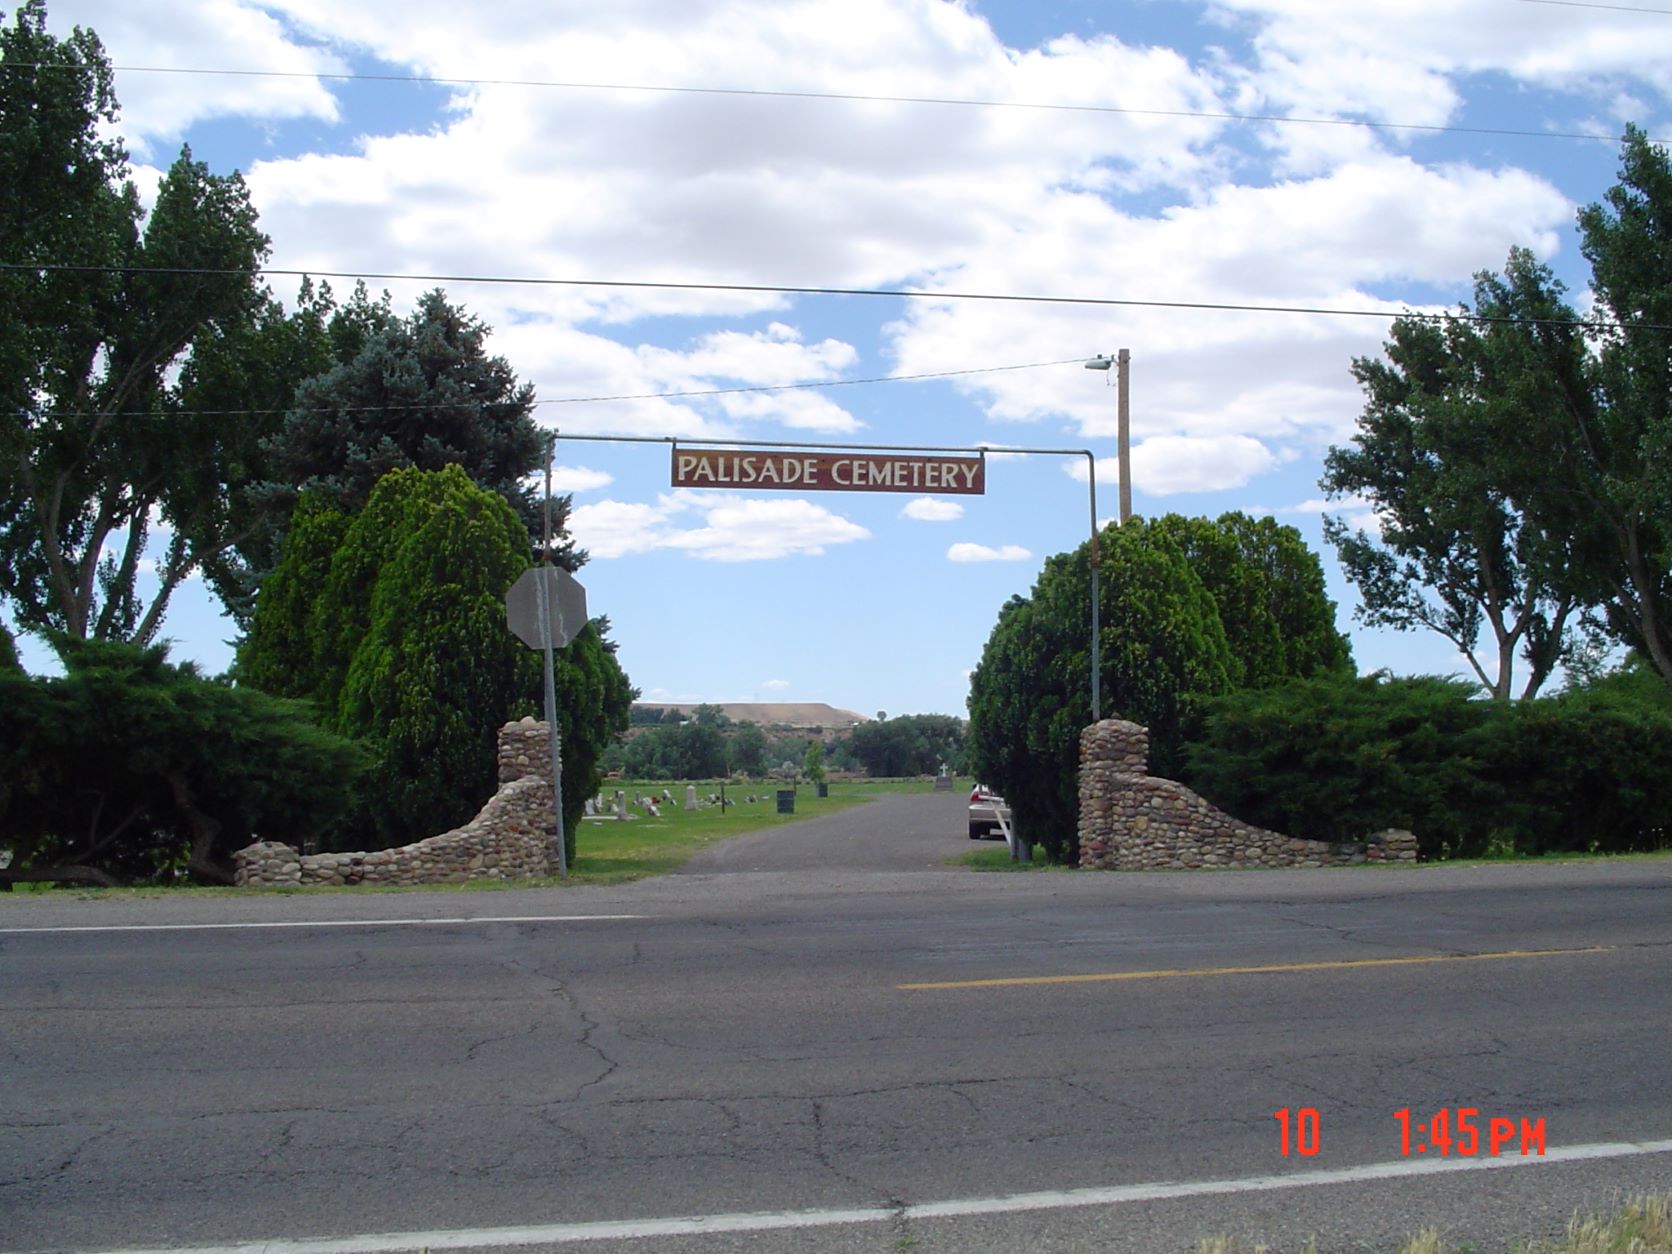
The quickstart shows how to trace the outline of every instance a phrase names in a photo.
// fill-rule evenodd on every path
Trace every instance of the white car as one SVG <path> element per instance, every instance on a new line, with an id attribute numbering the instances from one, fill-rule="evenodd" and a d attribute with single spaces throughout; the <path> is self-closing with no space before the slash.
<path id="1" fill-rule="evenodd" d="M 977 784 L 972 791 L 969 804 L 969 838 L 973 840 L 993 835 L 1002 836 L 1003 830 L 1000 825 L 1000 819 L 1007 827 L 1011 822 L 1011 812 L 1003 798 L 983 785 Z"/>

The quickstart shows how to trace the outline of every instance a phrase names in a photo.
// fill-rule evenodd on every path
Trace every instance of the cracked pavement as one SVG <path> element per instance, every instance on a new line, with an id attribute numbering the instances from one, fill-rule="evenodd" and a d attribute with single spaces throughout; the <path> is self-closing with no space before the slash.
<path id="1" fill-rule="evenodd" d="M 1475 1105 L 1486 1115 L 1547 1118 L 1553 1145 L 1672 1137 L 1672 863 L 1205 874 L 980 875 L 915 868 L 968 848 L 958 796 L 892 799 L 798 827 L 690 874 L 607 889 L 228 898 L 143 902 L 0 902 L 0 927 L 363 918 L 365 928 L 6 934 L 0 966 L 0 1249 L 87 1249 L 828 1207 L 881 1207 L 892 1219 L 852 1229 L 669 1243 L 663 1249 L 714 1249 L 1071 1248 L 1089 1231 L 1101 1248 L 1168 1249 L 1138 1220 L 1039 1219 L 1067 1229 L 1028 1228 L 1013 1216 L 966 1228 L 908 1218 L 907 1206 L 937 1200 L 1149 1181 L 1229 1178 L 1397 1159 L 1396 1109 Z M 1217 1199 L 1168 1221 L 1181 1240 L 1233 1229 L 1253 1240 L 1311 1222 L 1330 1244 L 1396 1237 L 1416 1194 L 1398 1190 L 1330 1212 L 1291 1199 Z M 1607 952 L 1497 961 L 1093 983 L 905 991 L 898 984 L 1593 947 Z M 1494 1177 L 1488 1224 L 1564 1223 L 1572 1201 L 1622 1173 L 1558 1188 L 1563 1168 L 1536 1195 Z M 1321 1111 L 1324 1151 L 1315 1162 L 1280 1158 L 1272 1112 L 1287 1105 Z M 607 914 L 639 919 L 403 926 L 401 918 Z"/>

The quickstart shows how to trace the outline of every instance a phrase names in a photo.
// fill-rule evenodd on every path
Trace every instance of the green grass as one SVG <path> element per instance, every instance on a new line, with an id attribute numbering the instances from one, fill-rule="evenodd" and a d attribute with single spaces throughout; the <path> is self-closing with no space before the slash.
<path id="1" fill-rule="evenodd" d="M 1538 865 L 1562 863 L 1662 860 L 1672 858 L 1672 846 L 1656 850 L 1637 852 L 1598 852 L 1576 851 L 1535 855 L 1523 855 L 1511 854 L 1470 858 L 1443 858 L 1424 861 L 1414 864 L 1419 867 Z"/>
<path id="2" fill-rule="evenodd" d="M 1599 1216 L 1575 1216 L 1568 1224 L 1565 1236 L 1555 1241 L 1519 1241 L 1511 1248 L 1519 1254 L 1672 1254 L 1672 1192 L 1636 1197 L 1619 1204 L 1610 1214 Z M 1471 1244 L 1455 1245 L 1444 1241 L 1435 1229 L 1426 1228 L 1392 1249 L 1390 1254 L 1478 1254 L 1478 1248 Z M 1199 1241 L 1196 1254 L 1271 1254 L 1271 1248 L 1263 1244 L 1246 1245 L 1226 1236 Z M 1317 1249 L 1315 1240 L 1300 1248 L 1306 1253 Z"/>
<path id="3" fill-rule="evenodd" d="M 975 871 L 988 872 L 1064 871 L 1072 869 L 1064 865 L 1050 864 L 1046 859 L 1044 847 L 1039 845 L 1033 847 L 1031 860 L 1026 862 L 1013 861 L 1004 842 L 1000 842 L 995 846 L 987 846 L 949 857 L 943 861 L 946 865 L 963 866 Z"/>
<path id="4" fill-rule="evenodd" d="M 861 804 L 882 790 L 866 784 L 832 783 L 827 798 L 819 798 L 813 785 L 795 787 L 795 813 L 779 815 L 776 803 L 777 786 L 726 785 L 726 798 L 738 802 L 725 808 L 705 805 L 693 812 L 683 809 L 684 784 L 658 781 L 611 781 L 603 791 L 608 798 L 618 787 L 631 797 L 667 789 L 676 799 L 661 806 L 661 817 L 652 818 L 630 808 L 638 817 L 629 821 L 586 819 L 576 836 L 577 849 L 570 882 L 611 884 L 672 871 L 706 847 L 729 838 L 838 812 Z M 700 799 L 718 791 L 718 785 L 696 784 Z"/>

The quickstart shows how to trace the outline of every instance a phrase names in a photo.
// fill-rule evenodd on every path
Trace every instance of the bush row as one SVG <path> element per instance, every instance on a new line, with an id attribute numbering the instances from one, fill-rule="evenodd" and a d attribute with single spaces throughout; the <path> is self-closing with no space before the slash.
<path id="1" fill-rule="evenodd" d="M 1224 809 L 1249 822 L 1300 837 L 1339 841 L 1395 826 L 1415 833 L 1424 859 L 1585 851 L 1640 851 L 1672 846 L 1672 689 L 1653 675 L 1629 669 L 1585 689 L 1510 705 L 1483 700 L 1474 685 L 1448 679 L 1325 676 L 1219 697 L 1210 706 L 1203 726 L 1188 748 L 1184 782 Z"/>

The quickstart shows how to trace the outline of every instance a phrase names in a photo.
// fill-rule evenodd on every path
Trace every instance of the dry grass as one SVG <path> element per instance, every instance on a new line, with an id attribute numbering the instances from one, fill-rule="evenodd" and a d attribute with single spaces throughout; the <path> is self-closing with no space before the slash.
<path id="1" fill-rule="evenodd" d="M 1523 1241 L 1511 1247 L 1514 1254 L 1672 1254 L 1672 1192 L 1630 1198 L 1607 1217 L 1575 1216 L 1568 1224 L 1565 1236 L 1554 1241 Z M 1452 1245 L 1442 1240 L 1436 1229 L 1423 1229 L 1393 1250 L 1390 1254 L 1485 1254 L 1472 1244 Z M 1278 1248 L 1261 1243 L 1250 1245 L 1222 1236 L 1199 1241 L 1195 1254 L 1280 1254 Z M 1315 1238 L 1299 1249 L 1298 1254 L 1318 1254 Z"/>

